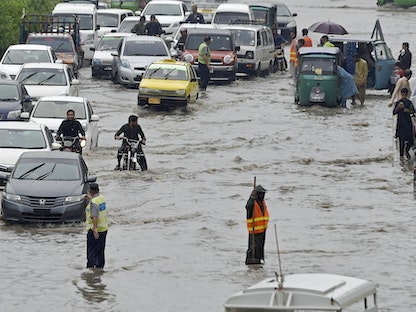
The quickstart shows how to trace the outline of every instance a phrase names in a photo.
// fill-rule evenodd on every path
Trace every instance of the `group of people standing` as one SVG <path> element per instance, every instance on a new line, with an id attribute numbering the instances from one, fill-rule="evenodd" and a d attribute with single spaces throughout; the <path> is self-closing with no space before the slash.
<path id="1" fill-rule="evenodd" d="M 415 135 L 415 131 L 412 118 L 415 112 L 414 106 L 410 99 L 411 91 L 409 81 L 412 76 L 412 72 L 410 69 L 412 61 L 412 54 L 409 49 L 409 42 L 402 42 L 402 49 L 399 54 L 398 61 L 395 65 L 397 78 L 393 92 L 388 106 L 391 107 L 394 105 L 392 114 L 397 116 L 395 131 L 395 137 L 398 138 L 399 144 L 399 153 L 401 161 L 405 158 L 410 159 L 411 157 L 409 153 L 410 149 L 413 147 Z"/>

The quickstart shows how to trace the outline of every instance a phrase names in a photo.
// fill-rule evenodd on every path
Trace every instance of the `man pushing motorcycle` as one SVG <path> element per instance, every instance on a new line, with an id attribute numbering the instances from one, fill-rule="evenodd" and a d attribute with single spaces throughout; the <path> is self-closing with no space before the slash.
<path id="1" fill-rule="evenodd" d="M 123 134 L 123 137 L 132 140 L 140 141 L 144 146 L 146 142 L 146 138 L 144 133 L 141 127 L 138 123 L 138 116 L 134 115 L 130 115 L 128 119 L 128 123 L 122 126 L 115 134 L 114 138 L 119 140 L 122 139 L 121 134 Z M 122 156 L 124 151 L 126 151 L 128 147 L 128 143 L 124 140 L 121 146 L 118 150 L 117 159 L 117 165 L 114 170 L 120 170 Z"/>
<path id="2" fill-rule="evenodd" d="M 58 130 L 55 138 L 58 140 L 62 140 L 61 135 L 65 138 L 66 137 L 77 138 L 73 143 L 73 147 L 78 153 L 82 154 L 82 148 L 79 139 L 86 140 L 85 133 L 84 129 L 79 121 L 75 119 L 75 112 L 72 108 L 67 111 L 67 119 L 63 120 Z M 78 136 L 81 134 L 81 137 Z"/>

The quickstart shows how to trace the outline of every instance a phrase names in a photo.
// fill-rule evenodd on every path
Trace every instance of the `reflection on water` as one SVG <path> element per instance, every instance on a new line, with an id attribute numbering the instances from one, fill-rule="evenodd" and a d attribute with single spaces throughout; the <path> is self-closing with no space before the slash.
<path id="1" fill-rule="evenodd" d="M 89 269 L 81 273 L 81 281 L 72 281 L 85 300 L 90 303 L 100 303 L 105 301 L 110 302 L 115 302 L 116 296 L 110 293 L 107 289 L 107 285 L 101 280 L 105 273 L 106 272 L 102 269 Z"/>

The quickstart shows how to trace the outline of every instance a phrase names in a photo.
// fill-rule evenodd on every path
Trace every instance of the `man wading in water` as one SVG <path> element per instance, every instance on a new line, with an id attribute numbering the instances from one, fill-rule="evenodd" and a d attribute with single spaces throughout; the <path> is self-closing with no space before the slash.
<path id="1" fill-rule="evenodd" d="M 260 264 L 264 263 L 264 247 L 267 227 L 269 220 L 269 215 L 266 203 L 264 199 L 266 190 L 259 184 L 252 192 L 250 197 L 246 204 L 247 220 L 247 228 L 249 233 L 248 246 L 245 263 L 246 265 L 253 264 Z"/>

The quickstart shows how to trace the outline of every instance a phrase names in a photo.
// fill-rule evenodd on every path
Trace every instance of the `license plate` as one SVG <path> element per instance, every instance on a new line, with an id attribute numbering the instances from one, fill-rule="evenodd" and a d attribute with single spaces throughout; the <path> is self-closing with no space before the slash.
<path id="1" fill-rule="evenodd" d="M 148 104 L 160 104 L 160 99 L 158 98 L 149 98 L 148 100 Z"/>

